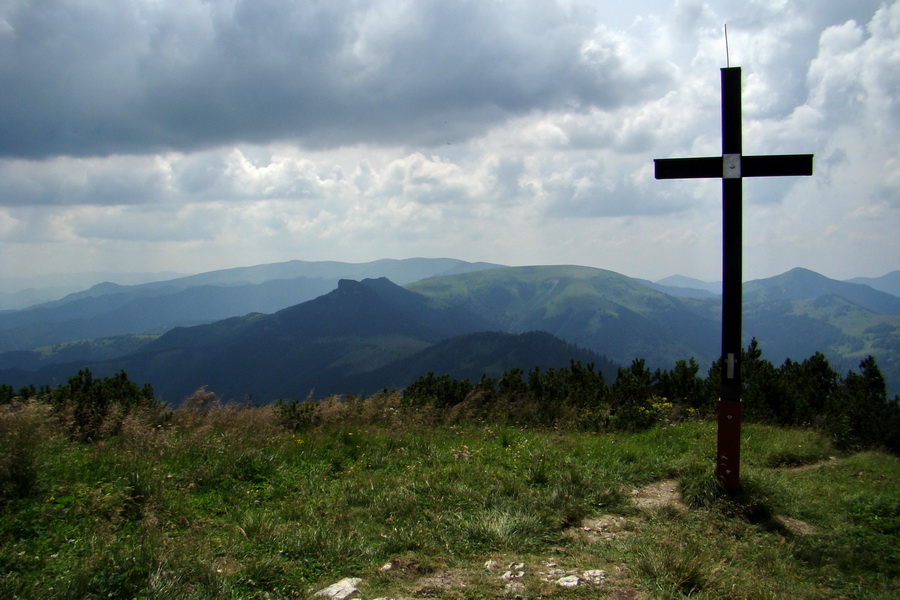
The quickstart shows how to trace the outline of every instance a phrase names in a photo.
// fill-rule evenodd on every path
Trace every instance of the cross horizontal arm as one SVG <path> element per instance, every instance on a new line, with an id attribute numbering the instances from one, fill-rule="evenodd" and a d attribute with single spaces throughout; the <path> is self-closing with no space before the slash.
<path id="1" fill-rule="evenodd" d="M 655 179 L 711 178 L 721 178 L 723 173 L 723 159 L 719 157 L 688 158 L 654 159 L 655 167 Z"/>
<path id="2" fill-rule="evenodd" d="M 743 156 L 741 160 L 742 177 L 789 176 L 809 176 L 813 174 L 813 154 L 803 154 L 801 155 L 776 155 L 754 156 Z"/>
<path id="3" fill-rule="evenodd" d="M 740 177 L 791 176 L 807 176 L 813 173 L 813 154 L 802 154 L 800 155 L 740 156 Z M 684 158 L 655 159 L 655 179 L 662 179 L 723 178 L 723 157 Z"/>

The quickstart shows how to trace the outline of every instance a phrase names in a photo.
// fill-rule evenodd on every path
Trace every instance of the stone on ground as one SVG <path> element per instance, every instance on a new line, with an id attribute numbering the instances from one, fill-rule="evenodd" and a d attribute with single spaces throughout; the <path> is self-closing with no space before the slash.
<path id="1" fill-rule="evenodd" d="M 315 593 L 315 597 L 327 598 L 333 600 L 346 600 L 358 592 L 356 586 L 363 580 L 359 578 L 345 578 L 336 583 Z"/>

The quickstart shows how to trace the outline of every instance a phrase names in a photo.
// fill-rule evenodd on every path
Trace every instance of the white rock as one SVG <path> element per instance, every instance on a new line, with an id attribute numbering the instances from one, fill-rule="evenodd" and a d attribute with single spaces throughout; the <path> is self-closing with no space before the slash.
<path id="1" fill-rule="evenodd" d="M 507 567 L 511 570 L 517 571 L 519 570 L 523 570 L 525 567 L 525 563 L 512 563 Z"/>
<path id="2" fill-rule="evenodd" d="M 596 585 L 600 585 L 606 577 L 605 571 L 601 570 L 588 570 L 584 571 L 582 575 L 584 579 Z"/>
<path id="3" fill-rule="evenodd" d="M 487 570 L 492 570 L 496 569 L 500 566 L 499 565 L 496 561 L 490 560 L 489 560 L 484 564 L 484 568 Z"/>
<path id="4" fill-rule="evenodd" d="M 356 586 L 363 580 L 359 578 L 345 578 L 320 591 L 315 593 L 314 597 L 321 597 L 336 600 L 346 600 L 358 592 Z"/>
<path id="5" fill-rule="evenodd" d="M 573 575 L 569 575 L 558 580 L 557 583 L 560 587 L 572 588 L 576 587 L 580 585 L 580 580 L 578 576 Z"/>

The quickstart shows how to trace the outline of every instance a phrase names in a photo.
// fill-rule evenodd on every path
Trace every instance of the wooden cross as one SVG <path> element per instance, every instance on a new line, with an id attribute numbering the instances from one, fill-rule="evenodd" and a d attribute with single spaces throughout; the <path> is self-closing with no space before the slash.
<path id="1" fill-rule="evenodd" d="M 707 178 L 721 178 L 723 186 L 723 242 L 722 355 L 721 395 L 718 405 L 717 461 L 716 478 L 727 490 L 740 490 L 739 466 L 740 462 L 741 385 L 742 249 L 742 178 L 772 176 L 808 176 L 813 174 L 813 155 L 742 156 L 741 94 L 741 71 L 739 67 L 721 68 L 721 81 L 722 157 L 654 159 L 656 179 Z"/>

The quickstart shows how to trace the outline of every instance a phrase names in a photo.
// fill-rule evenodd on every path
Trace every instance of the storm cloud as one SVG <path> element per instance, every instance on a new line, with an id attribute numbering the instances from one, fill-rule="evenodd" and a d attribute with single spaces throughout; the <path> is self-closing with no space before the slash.
<path id="1" fill-rule="evenodd" d="M 675 70 L 662 59 L 633 64 L 622 41 L 598 24 L 584 5 L 547 2 L 508 3 L 479 0 L 358 1 L 298 2 L 275 0 L 123 2 L 49 0 L 6 4 L 0 23 L 0 87 L 8 91 L 0 95 L 0 155 L 17 157 L 80 156 L 195 150 L 239 142 L 290 141 L 313 147 L 376 143 L 427 145 L 463 140 L 515 115 L 537 110 L 597 107 L 608 109 L 667 91 Z"/>

